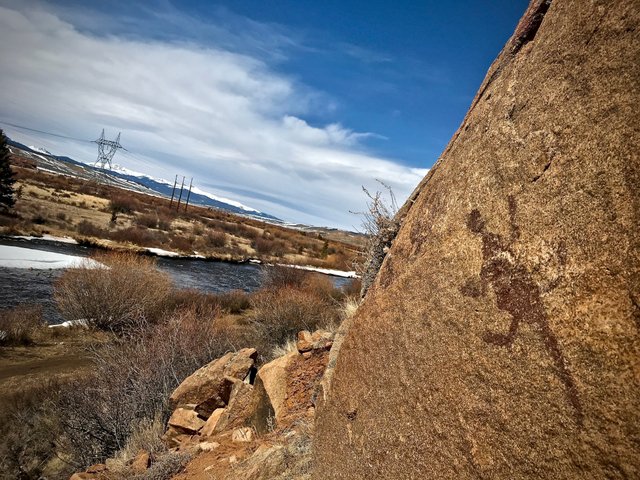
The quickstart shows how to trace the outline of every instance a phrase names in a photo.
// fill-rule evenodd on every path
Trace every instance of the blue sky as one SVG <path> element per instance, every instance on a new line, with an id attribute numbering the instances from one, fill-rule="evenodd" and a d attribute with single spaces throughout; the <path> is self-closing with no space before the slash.
<path id="1" fill-rule="evenodd" d="M 122 130 L 122 142 L 133 152 L 114 160 L 133 170 L 170 179 L 177 173 L 195 177 L 196 184 L 202 189 L 276 215 L 286 220 L 354 229 L 360 220 L 349 212 L 363 210 L 365 200 L 360 186 L 375 190 L 377 178 L 391 185 L 402 202 L 438 157 L 460 123 L 489 66 L 514 29 L 527 1 L 367 1 L 248 1 L 212 2 L 198 1 L 94 2 L 25 0 L 21 2 L 0 0 L 0 59 L 7 68 L 0 78 L 0 120 L 80 138 L 96 138 L 103 127 L 110 136 Z M 4 128 L 11 137 L 89 162 L 95 158 L 94 146 Z"/>

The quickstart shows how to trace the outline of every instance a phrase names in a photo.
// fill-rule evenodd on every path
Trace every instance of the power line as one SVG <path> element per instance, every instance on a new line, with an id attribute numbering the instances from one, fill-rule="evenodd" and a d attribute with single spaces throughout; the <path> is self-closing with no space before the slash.
<path id="1" fill-rule="evenodd" d="M 66 139 L 72 140 L 85 143 L 93 143 L 94 141 L 87 140 L 58 134 L 41 130 L 35 129 L 28 127 L 7 122 L 0 121 L 0 124 L 9 126 L 20 129 L 56 137 Z"/>

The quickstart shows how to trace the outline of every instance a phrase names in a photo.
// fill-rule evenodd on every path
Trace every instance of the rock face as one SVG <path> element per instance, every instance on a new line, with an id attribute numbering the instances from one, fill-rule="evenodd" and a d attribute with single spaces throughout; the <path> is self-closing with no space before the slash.
<path id="1" fill-rule="evenodd" d="M 534 0 L 513 35 L 489 71 L 467 115 L 442 156 L 401 211 L 403 224 L 341 347 L 329 393 L 316 421 L 316 479 L 413 478 L 463 479 L 476 478 L 640 478 L 640 175 L 638 106 L 640 102 L 640 4 L 636 1 Z"/>

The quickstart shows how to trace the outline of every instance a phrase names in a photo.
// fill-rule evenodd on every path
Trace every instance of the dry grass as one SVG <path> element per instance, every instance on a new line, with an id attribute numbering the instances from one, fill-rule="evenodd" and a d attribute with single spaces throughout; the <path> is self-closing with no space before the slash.
<path id="1" fill-rule="evenodd" d="M 358 308 L 360 303 L 358 299 L 351 297 L 347 297 L 344 301 L 342 305 L 341 316 L 342 320 L 350 318 L 355 314 Z"/>
<path id="2" fill-rule="evenodd" d="M 169 452 L 157 460 L 145 473 L 131 477 L 135 480 L 169 480 L 182 471 L 193 457 L 193 453 L 183 452 Z"/>
<path id="3" fill-rule="evenodd" d="M 59 430 L 58 416 L 52 401 L 56 396 L 60 386 L 55 383 L 45 381 L 37 387 L 26 392 L 18 392 L 2 398 L 2 409 L 0 409 L 0 466 L 0 480 L 41 478 L 49 467 L 50 463 L 56 459 L 56 446 Z M 57 478 L 68 478 L 75 467 L 63 464 L 57 468 Z"/>
<path id="4" fill-rule="evenodd" d="M 286 355 L 292 352 L 297 351 L 297 342 L 296 338 L 290 338 L 282 344 L 274 347 L 271 352 L 271 358 L 278 358 Z"/>
<path id="5" fill-rule="evenodd" d="M 141 450 L 148 453 L 153 457 L 157 457 L 166 451 L 166 447 L 161 438 L 165 430 L 165 424 L 162 419 L 162 415 L 160 413 L 151 418 L 143 418 L 137 421 L 133 427 L 132 432 L 127 439 L 124 447 L 116 453 L 110 466 L 110 470 L 115 472 L 124 474 L 129 473 L 129 464 Z"/>

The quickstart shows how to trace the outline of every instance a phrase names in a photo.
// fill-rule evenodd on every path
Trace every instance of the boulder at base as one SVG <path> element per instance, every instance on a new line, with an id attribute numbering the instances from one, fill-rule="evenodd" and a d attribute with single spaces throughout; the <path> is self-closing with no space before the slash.
<path id="1" fill-rule="evenodd" d="M 342 345 L 328 395 L 316 420 L 315 479 L 429 478 L 444 479 L 640 478 L 640 144 L 638 106 L 640 102 L 640 3 L 636 0 L 534 0 L 510 40 L 490 69 L 464 121 L 444 153 L 400 212 L 404 222 Z"/>
<path id="2" fill-rule="evenodd" d="M 233 386 L 237 380 L 243 381 L 255 369 L 254 364 L 258 352 L 252 348 L 245 348 L 235 352 L 231 352 L 201 368 L 185 379 L 173 393 L 170 398 L 170 404 L 174 408 L 189 404 L 195 405 L 195 411 L 204 418 L 208 418 L 215 409 L 225 407 L 229 401 Z"/>

